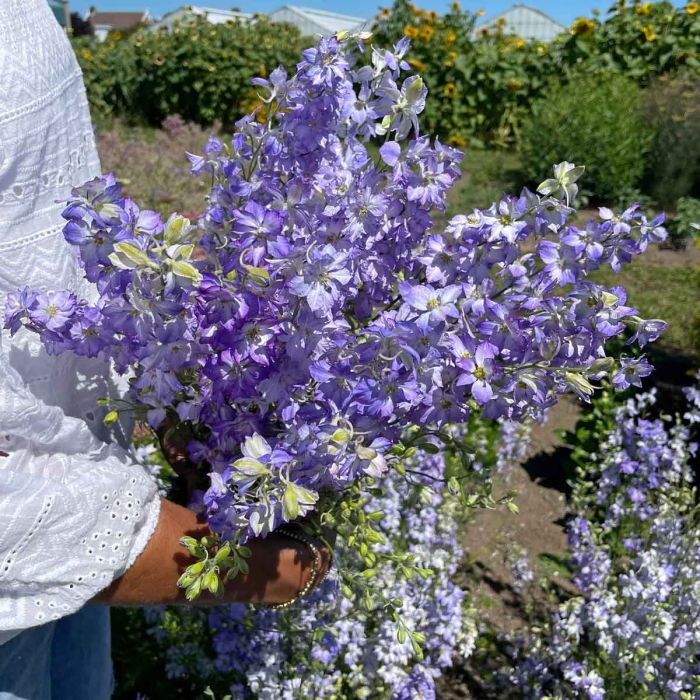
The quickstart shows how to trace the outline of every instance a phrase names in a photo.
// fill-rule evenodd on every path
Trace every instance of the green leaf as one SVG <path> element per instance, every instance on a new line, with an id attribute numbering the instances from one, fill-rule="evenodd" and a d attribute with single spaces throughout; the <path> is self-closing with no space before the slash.
<path id="1" fill-rule="evenodd" d="M 259 284 L 264 284 L 268 282 L 270 276 L 268 271 L 264 268 L 247 265 L 244 265 L 246 271 L 253 281 Z"/>
<path id="2" fill-rule="evenodd" d="M 196 268 L 191 263 L 181 260 L 175 260 L 170 263 L 173 274 L 179 277 L 189 280 L 196 284 L 200 283 L 202 279 L 202 276 Z"/>
<path id="3" fill-rule="evenodd" d="M 437 446 L 432 443 L 423 443 L 415 446 L 429 454 L 438 454 L 440 450 L 438 446 Z"/>
<path id="4" fill-rule="evenodd" d="M 119 242 L 114 245 L 115 252 L 109 255 L 110 261 L 117 267 L 121 269 L 135 269 L 138 267 L 157 267 L 150 259 L 147 253 L 129 242 Z"/>

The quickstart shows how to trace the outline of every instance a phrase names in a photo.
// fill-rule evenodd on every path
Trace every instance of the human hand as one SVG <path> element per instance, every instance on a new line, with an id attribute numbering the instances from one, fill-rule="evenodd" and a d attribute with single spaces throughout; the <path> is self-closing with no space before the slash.
<path id="1" fill-rule="evenodd" d="M 249 571 L 238 575 L 225 583 L 224 593 L 221 599 L 205 593 L 194 601 L 187 601 L 184 588 L 178 588 L 177 581 L 187 567 L 197 562 L 196 558 L 183 549 L 179 542 L 183 536 L 199 538 L 211 535 L 209 528 L 197 519 L 197 514 L 162 498 L 158 526 L 146 547 L 128 570 L 95 598 L 93 602 L 114 605 L 184 604 L 202 606 L 233 602 L 260 603 L 278 605 L 296 599 L 299 593 L 307 587 L 314 567 L 312 552 L 308 545 L 279 533 L 273 533 L 262 539 L 253 539 L 246 543 L 250 553 L 248 560 Z M 329 569 L 332 557 L 330 548 L 316 539 L 313 543 L 318 550 L 320 563 L 316 570 L 314 585 L 318 585 Z"/>
<path id="2" fill-rule="evenodd" d="M 314 587 L 320 584 L 328 573 L 332 565 L 333 555 L 337 534 L 335 530 L 320 523 L 315 512 L 308 516 L 284 525 L 284 528 L 290 530 L 297 530 L 305 537 L 309 538 L 319 551 L 320 557 L 320 566 L 316 576 L 316 580 Z"/>
<path id="3" fill-rule="evenodd" d="M 158 439 L 163 455 L 181 480 L 185 491 L 185 500 L 189 503 L 193 491 L 205 485 L 206 475 L 197 465 L 190 460 L 187 449 L 187 445 L 194 437 L 190 425 L 168 418 L 154 431 Z"/>

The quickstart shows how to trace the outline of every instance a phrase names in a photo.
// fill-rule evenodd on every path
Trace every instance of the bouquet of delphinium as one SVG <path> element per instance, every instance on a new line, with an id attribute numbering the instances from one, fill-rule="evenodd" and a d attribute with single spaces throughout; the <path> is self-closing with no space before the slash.
<path id="1" fill-rule="evenodd" d="M 185 543 L 202 559 L 181 579 L 192 597 L 204 589 L 221 592 L 220 577 L 246 568 L 244 541 L 314 512 L 349 535 L 366 569 L 343 572 L 343 590 L 351 596 L 352 584 L 370 579 L 378 556 L 392 556 L 372 549 L 379 537 L 357 503 L 366 492 L 376 496 L 389 469 L 411 477 L 402 460 L 420 450 L 453 454 L 445 480 L 470 505 L 476 498 L 465 485 L 470 456 L 453 425 L 464 424 L 472 413 L 519 422 L 539 415 L 567 391 L 588 397 L 595 381 L 608 374 L 622 388 L 651 371 L 644 358 L 608 358 L 605 342 L 629 329 L 640 346 L 659 335 L 664 324 L 639 318 L 620 287 L 608 288 L 590 281 L 590 273 L 605 264 L 617 269 L 664 234 L 661 218 L 650 222 L 634 206 L 620 215 L 601 208 L 599 218 L 582 225 L 567 224 L 583 168 L 562 162 L 536 192 L 526 191 L 438 226 L 434 214 L 445 210 L 447 192 L 459 177 L 462 154 L 419 132 L 418 118 L 427 97 L 421 77 L 407 73 L 407 39 L 388 51 L 370 47 L 369 36 L 340 34 L 305 51 L 292 77 L 280 69 L 255 82 L 263 105 L 239 121 L 229 144 L 212 137 L 201 156 L 190 156 L 193 174 L 212 179 L 206 207 L 195 224 L 175 213 L 166 221 L 125 197 L 111 174 L 76 189 L 65 211 L 65 239 L 77 249 L 87 280 L 97 287 L 98 300 L 91 304 L 66 291 L 36 292 L 26 289 L 10 297 L 5 323 L 14 332 L 22 325 L 40 334 L 49 351 L 107 357 L 130 381 L 129 391 L 106 415 L 109 423 L 123 410 L 134 412 L 154 428 L 176 422 L 191 435 L 188 457 L 210 476 L 210 486 L 195 500 L 219 539 Z M 399 567 L 410 575 L 409 557 Z"/>

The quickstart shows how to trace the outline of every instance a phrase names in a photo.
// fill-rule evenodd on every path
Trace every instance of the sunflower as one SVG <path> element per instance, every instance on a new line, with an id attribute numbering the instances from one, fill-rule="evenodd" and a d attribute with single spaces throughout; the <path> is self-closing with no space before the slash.
<path id="1" fill-rule="evenodd" d="M 412 68 L 416 71 L 420 72 L 425 70 L 426 64 L 422 61 L 418 59 L 413 58 L 409 58 L 407 61 L 411 68 Z"/>
<path id="2" fill-rule="evenodd" d="M 444 86 L 443 91 L 443 95 L 446 97 L 454 97 L 457 91 L 456 85 L 450 81 Z"/>
<path id="3" fill-rule="evenodd" d="M 506 83 L 507 88 L 512 91 L 516 91 L 522 88 L 525 84 L 521 81 L 516 79 L 509 79 Z"/>
<path id="4" fill-rule="evenodd" d="M 460 10 L 460 1 L 456 0 L 451 3 L 451 10 L 454 12 L 459 12 Z"/>
<path id="5" fill-rule="evenodd" d="M 642 5 L 634 8 L 635 13 L 639 15 L 646 15 L 650 12 L 652 4 L 651 2 L 647 2 Z"/>
<path id="6" fill-rule="evenodd" d="M 447 140 L 447 145 L 457 148 L 464 148 L 467 142 L 464 138 L 457 134 L 451 134 Z"/>
<path id="7" fill-rule="evenodd" d="M 445 42 L 447 46 L 449 46 L 455 42 L 457 38 L 457 37 L 456 33 L 452 30 L 450 30 L 446 36 L 445 38 Z"/>
<path id="8" fill-rule="evenodd" d="M 686 12 L 691 15 L 696 14 L 700 9 L 700 4 L 696 2 L 691 2 L 687 4 L 686 8 Z"/>
<path id="9" fill-rule="evenodd" d="M 390 9 L 388 8 L 381 8 L 380 13 L 380 17 L 385 18 L 389 16 L 390 14 Z"/>
<path id="10" fill-rule="evenodd" d="M 427 26 L 423 28 L 420 34 L 420 39 L 428 43 L 432 37 L 434 33 L 434 28 Z"/>
<path id="11" fill-rule="evenodd" d="M 93 54 L 90 50 L 86 49 L 85 49 L 83 50 L 82 50 L 81 54 L 84 59 L 89 61 L 93 60 Z"/>
<path id="12" fill-rule="evenodd" d="M 476 15 L 479 17 L 483 16 L 485 14 L 485 10 L 481 9 L 479 9 L 478 11 L 477 9 Z"/>
<path id="13" fill-rule="evenodd" d="M 517 49 L 523 48 L 526 44 L 526 40 L 520 37 L 519 37 L 514 41 L 513 46 Z"/>
<path id="14" fill-rule="evenodd" d="M 433 22 L 437 21 L 438 17 L 438 13 L 434 11 L 431 11 L 427 13 L 427 18 L 429 22 Z"/>
<path id="15" fill-rule="evenodd" d="M 653 27 L 651 25 L 647 25 L 640 28 L 640 32 L 644 35 L 646 42 L 651 42 L 656 39 L 656 35 L 653 31 Z"/>
<path id="16" fill-rule="evenodd" d="M 413 26 L 409 25 L 405 26 L 403 31 L 405 36 L 412 39 L 418 36 L 419 32 L 417 28 Z"/>
<path id="17" fill-rule="evenodd" d="M 570 33 L 577 36 L 581 36 L 589 34 L 594 30 L 595 26 L 594 22 L 584 17 L 579 17 L 571 26 Z"/>

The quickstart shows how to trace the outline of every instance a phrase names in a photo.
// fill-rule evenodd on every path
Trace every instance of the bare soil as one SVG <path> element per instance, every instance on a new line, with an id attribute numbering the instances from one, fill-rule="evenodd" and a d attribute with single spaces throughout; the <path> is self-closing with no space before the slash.
<path id="1" fill-rule="evenodd" d="M 568 397 L 551 409 L 547 424 L 534 427 L 525 461 L 522 465 L 514 465 L 510 472 L 499 475 L 494 488 L 496 497 L 514 489 L 519 513 L 514 515 L 504 507 L 493 510 L 483 510 L 476 513 L 463 535 L 464 560 L 456 581 L 469 593 L 473 605 L 477 608 L 480 622 L 487 624 L 500 633 L 511 633 L 525 626 L 527 621 L 521 598 L 514 588 L 507 556 L 517 548 L 525 551 L 535 575 L 549 575 L 555 584 L 567 589 L 574 589 L 567 577 L 557 575 L 556 558 L 566 556 L 566 536 L 563 528 L 566 509 L 566 486 L 563 463 L 568 451 L 555 431 L 572 429 L 585 406 Z M 481 700 L 482 696 L 463 669 L 455 668 L 441 681 L 438 696 L 442 700 Z"/>
<path id="2" fill-rule="evenodd" d="M 583 407 L 572 399 L 565 399 L 551 409 L 548 422 L 542 426 L 535 426 L 526 460 L 523 464 L 514 466 L 511 472 L 500 476 L 495 490 L 498 496 L 514 489 L 519 512 L 515 515 L 505 508 L 480 511 L 465 531 L 463 539 L 465 558 L 460 582 L 469 590 L 484 619 L 500 630 L 511 633 L 523 623 L 518 606 L 518 596 L 512 589 L 510 567 L 506 560 L 509 554 L 520 549 L 527 553 L 530 565 L 537 574 L 543 555 L 563 556 L 566 552 L 566 538 L 563 528 L 566 506 L 566 487 L 563 464 L 567 451 L 554 431 L 573 429 Z"/>

